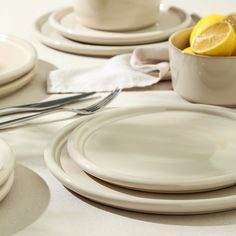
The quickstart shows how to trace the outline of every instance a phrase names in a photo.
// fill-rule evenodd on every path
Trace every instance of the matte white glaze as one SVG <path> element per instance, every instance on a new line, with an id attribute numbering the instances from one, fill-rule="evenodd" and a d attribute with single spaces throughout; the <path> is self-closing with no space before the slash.
<path id="1" fill-rule="evenodd" d="M 12 172 L 14 168 L 15 162 L 14 154 L 9 146 L 4 140 L 0 139 L 0 175 L 0 187 L 4 184 Z"/>
<path id="2" fill-rule="evenodd" d="M 131 45 L 157 42 L 162 41 L 168 39 L 171 34 L 179 30 L 190 26 L 192 21 L 191 16 L 181 9 L 176 7 L 165 8 L 161 9 L 159 17 L 158 22 L 149 27 L 139 30 L 121 32 L 101 31 L 92 29 L 85 27 L 77 22 L 76 16 L 71 7 L 67 8 L 63 8 L 52 13 L 49 18 L 49 22 L 51 26 L 57 30 L 63 35 L 68 38 L 80 42 L 105 45 Z"/>
<path id="3" fill-rule="evenodd" d="M 74 0 L 74 6 L 77 17 L 78 22 L 88 27 L 101 30 L 112 30 L 110 31 L 119 30 L 117 31 L 126 30 L 131 30 L 148 26 L 156 22 L 159 14 L 160 0 L 97 0 Z"/>
<path id="4" fill-rule="evenodd" d="M 193 192 L 206 191 L 231 185 L 236 183 L 236 148 L 235 144 L 236 136 L 236 129 L 233 128 L 236 124 L 236 117 L 235 113 L 226 110 L 196 105 L 159 105 L 155 107 L 146 107 L 142 106 L 135 108 L 127 108 L 108 111 L 100 116 L 84 123 L 70 135 L 68 143 L 68 151 L 74 161 L 80 165 L 83 170 L 96 177 L 101 179 L 124 187 L 146 191 L 157 192 Z"/>
<path id="5" fill-rule="evenodd" d="M 32 69 L 35 64 L 37 59 L 37 55 L 36 51 L 31 44 L 19 38 L 12 36 L 1 34 L 0 35 L 0 85 L 2 85 L 10 82 L 19 78 L 23 75 L 25 74 Z"/>
<path id="6" fill-rule="evenodd" d="M 45 160 L 46 164 L 54 176 L 65 186 L 71 190 L 91 200 L 107 205 L 119 208 L 135 211 L 162 214 L 177 214 L 181 215 L 188 214 L 197 214 L 221 211 L 236 208 L 236 186 L 220 190 L 202 193 L 190 194 L 170 194 L 146 193 L 127 189 L 103 182 L 86 174 L 69 156 L 66 151 L 66 144 L 68 135 L 83 121 L 83 118 L 72 123 L 60 130 L 58 134 L 54 137 L 45 152 Z"/>

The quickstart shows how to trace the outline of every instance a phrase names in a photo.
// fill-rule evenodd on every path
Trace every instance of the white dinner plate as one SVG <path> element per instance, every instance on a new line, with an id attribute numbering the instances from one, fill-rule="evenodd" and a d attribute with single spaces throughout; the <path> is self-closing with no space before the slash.
<path id="1" fill-rule="evenodd" d="M 32 69 L 35 64 L 37 59 L 37 55 L 36 51 L 31 44 L 22 39 L 12 36 L 0 34 L 0 85 L 2 85 L 10 82 L 20 77 L 25 74 Z"/>
<path id="2" fill-rule="evenodd" d="M 3 97 L 13 93 L 14 92 L 20 89 L 29 83 L 35 76 L 37 72 L 37 68 L 38 68 L 37 64 L 36 64 L 31 71 L 30 71 L 26 74 L 19 78 L 7 84 L 1 85 L 0 86 L 0 97 Z"/>
<path id="3" fill-rule="evenodd" d="M 196 192 L 213 190 L 236 184 L 236 114 L 228 110 L 211 106 L 195 105 L 159 105 L 157 106 L 143 106 L 111 110 L 97 117 L 86 122 L 72 133 L 68 142 L 68 151 L 74 161 L 79 164 L 83 170 L 92 175 L 105 181 L 125 187 L 144 191 L 159 192 Z"/>
<path id="4" fill-rule="evenodd" d="M 34 28 L 36 34 L 39 40 L 44 44 L 54 49 L 61 51 L 76 54 L 94 56 L 112 56 L 120 54 L 129 53 L 133 51 L 137 46 L 138 45 L 122 46 L 112 46 L 96 45 L 77 42 L 68 39 L 64 37 L 48 23 L 48 20 L 49 16 L 53 13 L 49 13 L 42 16 L 35 21 Z M 147 44 L 150 45 L 158 45 L 161 43 L 153 43 L 151 44 Z M 168 42 L 164 42 L 165 45 Z"/>
<path id="5" fill-rule="evenodd" d="M 181 9 L 176 7 L 171 7 L 167 9 L 161 8 L 159 18 L 157 23 L 152 26 L 140 30 L 120 32 L 102 31 L 97 30 L 88 28 L 78 23 L 76 16 L 72 7 L 68 7 L 56 11 L 51 14 L 49 18 L 49 24 L 58 31 L 64 36 L 70 39 L 82 42 L 94 44 L 109 45 L 131 45 L 144 44 L 158 42 L 168 39 L 171 34 L 181 29 L 189 27 L 192 22 L 191 16 L 185 12 Z"/>
<path id="6" fill-rule="evenodd" d="M 3 185 L 8 178 L 12 172 L 14 168 L 15 162 L 14 154 L 13 153 L 11 149 L 7 143 L 2 139 L 0 139 L 0 187 Z"/>
<path id="7" fill-rule="evenodd" d="M 46 164 L 54 176 L 66 187 L 82 196 L 103 204 L 115 207 L 134 211 L 161 214 L 176 214 L 180 215 L 189 214 L 197 214 L 224 211 L 236 208 L 236 186 L 220 190 L 202 193 L 188 194 L 170 194 L 148 193 L 122 188 L 102 181 L 92 177 L 84 172 L 69 156 L 66 151 L 67 136 L 84 120 L 80 119 L 67 126 L 60 130 L 58 134 L 54 137 L 45 152 L 45 160 Z"/>
<path id="8" fill-rule="evenodd" d="M 0 201 L 2 201 L 7 195 L 11 189 L 12 186 L 14 182 L 14 172 L 13 170 L 9 177 L 6 181 L 1 187 L 0 185 Z"/>

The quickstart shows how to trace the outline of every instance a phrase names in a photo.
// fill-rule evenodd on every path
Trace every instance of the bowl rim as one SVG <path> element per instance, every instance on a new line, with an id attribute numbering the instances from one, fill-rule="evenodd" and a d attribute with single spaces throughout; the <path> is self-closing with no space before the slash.
<path id="1" fill-rule="evenodd" d="M 172 41 L 173 41 L 173 38 L 177 35 L 182 32 L 188 31 L 193 29 L 195 27 L 190 27 L 177 31 L 170 36 L 168 41 L 170 46 L 180 53 L 185 55 L 185 56 L 197 58 L 207 59 L 211 58 L 212 59 L 228 59 L 226 60 L 235 59 L 236 57 L 236 56 L 210 56 L 206 55 L 190 54 L 184 53 L 183 50 L 182 50 L 174 45 Z"/>

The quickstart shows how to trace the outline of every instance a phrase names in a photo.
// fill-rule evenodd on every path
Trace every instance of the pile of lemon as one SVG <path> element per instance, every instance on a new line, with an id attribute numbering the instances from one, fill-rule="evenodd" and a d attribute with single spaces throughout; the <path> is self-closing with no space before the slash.
<path id="1" fill-rule="evenodd" d="M 216 56 L 236 56 L 236 13 L 233 13 L 226 16 L 215 14 L 209 15 L 203 18 L 196 24 L 191 33 L 189 41 L 190 41 L 190 46 L 184 50 L 185 53 L 201 55 Z"/>

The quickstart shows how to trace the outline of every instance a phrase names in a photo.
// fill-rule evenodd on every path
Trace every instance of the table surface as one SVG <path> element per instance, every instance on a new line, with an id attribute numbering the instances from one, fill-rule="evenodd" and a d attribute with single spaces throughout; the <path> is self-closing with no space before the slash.
<path id="1" fill-rule="evenodd" d="M 51 138 L 61 128 L 75 119 L 63 115 L 59 117 L 54 115 L 34 122 L 30 125 L 1 132 L 0 136 L 6 140 L 14 150 L 17 162 L 15 183 L 9 195 L 0 205 L 0 236 L 15 234 L 24 236 L 31 235 L 87 235 L 91 236 L 108 235 L 225 235 L 236 235 L 236 211 L 197 216 L 166 216 L 135 213 L 104 206 L 92 202 L 73 194 L 62 186 L 52 175 L 46 167 L 43 158 L 43 153 Z M 2 1 L 0 11 L 0 27 L 1 33 L 16 35 L 29 41 L 36 47 L 40 59 L 39 64 L 39 71 L 34 81 L 23 89 L 5 98 L 0 100 L 0 106 L 5 106 L 40 101 L 62 96 L 63 95 L 47 95 L 46 90 L 46 79 L 49 72 L 57 68 L 67 68 L 74 67 L 83 68 L 101 64 L 107 59 L 66 54 L 49 48 L 41 44 L 34 35 L 32 28 L 32 23 L 37 17 L 46 12 L 65 6 L 72 5 L 73 1 L 69 0 L 10 0 Z M 164 89 L 170 89 L 170 84 L 161 84 L 144 89 L 147 91 L 128 91 L 122 93 L 112 105 L 121 106 L 144 104 L 154 104 L 165 101 L 176 101 L 183 102 L 173 91 L 156 91 Z M 204 15 L 211 13 L 221 13 L 225 14 L 234 11 L 236 4 L 236 0 L 200 0 L 196 1 L 182 0 L 167 0 L 163 2 L 167 5 L 176 5 L 188 11 Z"/>

